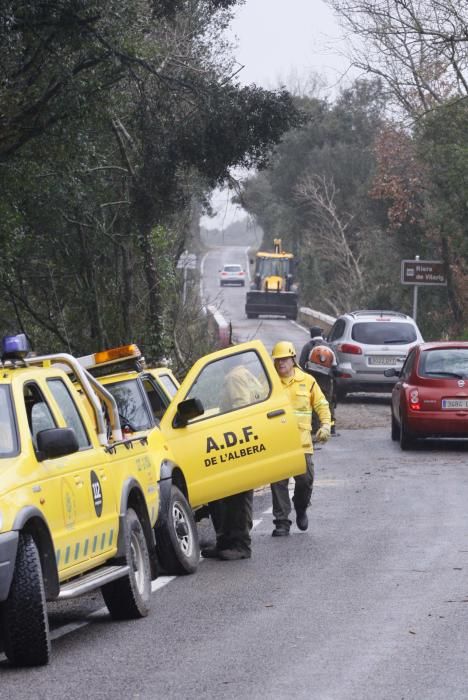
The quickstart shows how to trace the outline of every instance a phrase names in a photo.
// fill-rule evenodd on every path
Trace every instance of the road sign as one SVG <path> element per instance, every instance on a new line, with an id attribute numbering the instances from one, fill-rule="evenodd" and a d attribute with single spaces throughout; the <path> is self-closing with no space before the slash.
<path id="1" fill-rule="evenodd" d="M 180 256 L 177 263 L 177 268 L 182 269 L 195 269 L 196 267 L 197 259 L 195 254 L 192 254 L 185 251 Z"/>
<path id="2" fill-rule="evenodd" d="M 410 260 L 401 260 L 401 283 L 411 285 L 433 285 L 446 286 L 447 282 L 444 263 L 442 261 Z"/>

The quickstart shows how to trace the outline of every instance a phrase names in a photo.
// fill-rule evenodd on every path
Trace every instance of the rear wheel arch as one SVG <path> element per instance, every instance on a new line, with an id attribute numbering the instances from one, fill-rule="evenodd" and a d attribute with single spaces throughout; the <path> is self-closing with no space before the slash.
<path id="1" fill-rule="evenodd" d="M 169 498 L 171 485 L 176 485 L 189 502 L 188 488 L 184 473 L 180 466 L 170 460 L 164 460 L 160 466 L 160 489 L 161 503 L 165 499 Z"/>
<path id="2" fill-rule="evenodd" d="M 175 466 L 172 473 L 172 481 L 173 485 L 177 486 L 184 496 L 189 501 L 187 484 L 183 473 L 181 469 L 177 466 Z"/>

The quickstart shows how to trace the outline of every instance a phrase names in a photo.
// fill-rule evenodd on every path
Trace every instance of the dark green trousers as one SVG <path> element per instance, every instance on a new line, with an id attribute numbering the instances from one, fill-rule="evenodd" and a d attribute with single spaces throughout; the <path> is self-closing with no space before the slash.
<path id="1" fill-rule="evenodd" d="M 216 501 L 209 503 L 210 514 L 216 534 L 216 546 L 219 551 L 231 549 L 247 552 L 251 552 L 251 538 L 250 534 L 253 524 L 252 516 L 253 510 L 253 489 Z"/>
<path id="2" fill-rule="evenodd" d="M 305 510 L 309 506 L 313 489 L 314 475 L 314 466 L 311 454 L 305 454 L 307 468 L 305 473 L 294 477 L 295 483 L 293 501 L 296 512 Z M 274 522 L 283 521 L 288 521 L 290 525 L 289 517 L 292 507 L 288 489 L 289 479 L 285 479 L 271 484 Z"/>

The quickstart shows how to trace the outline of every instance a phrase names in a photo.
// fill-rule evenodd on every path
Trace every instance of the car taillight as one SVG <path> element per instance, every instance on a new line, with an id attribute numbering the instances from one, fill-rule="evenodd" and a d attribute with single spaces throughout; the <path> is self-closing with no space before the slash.
<path id="1" fill-rule="evenodd" d="M 421 407 L 418 390 L 414 389 L 410 391 L 409 396 L 409 407 L 413 410 L 417 411 L 421 409 Z"/>
<path id="2" fill-rule="evenodd" d="M 221 274 L 224 276 L 228 274 L 228 273 L 224 271 L 223 270 Z"/>
<path id="3" fill-rule="evenodd" d="M 244 271 L 240 271 L 238 274 L 242 276 L 244 275 Z"/>
<path id="4" fill-rule="evenodd" d="M 362 354 L 362 350 L 360 346 L 355 345 L 348 343 L 343 343 L 337 346 L 339 351 L 343 353 L 356 355 L 360 355 Z"/>

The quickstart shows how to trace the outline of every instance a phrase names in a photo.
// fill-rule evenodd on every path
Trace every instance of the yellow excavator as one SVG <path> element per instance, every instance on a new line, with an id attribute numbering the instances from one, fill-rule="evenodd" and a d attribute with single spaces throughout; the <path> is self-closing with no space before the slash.
<path id="1" fill-rule="evenodd" d="M 261 315 L 278 315 L 285 316 L 290 319 L 296 319 L 298 309 L 296 287 L 293 281 L 293 264 L 294 257 L 292 253 L 283 252 L 281 239 L 274 239 L 274 252 L 260 251 L 256 253 L 254 278 L 251 287 L 251 291 L 247 292 L 245 310 L 247 318 L 255 318 Z"/>

